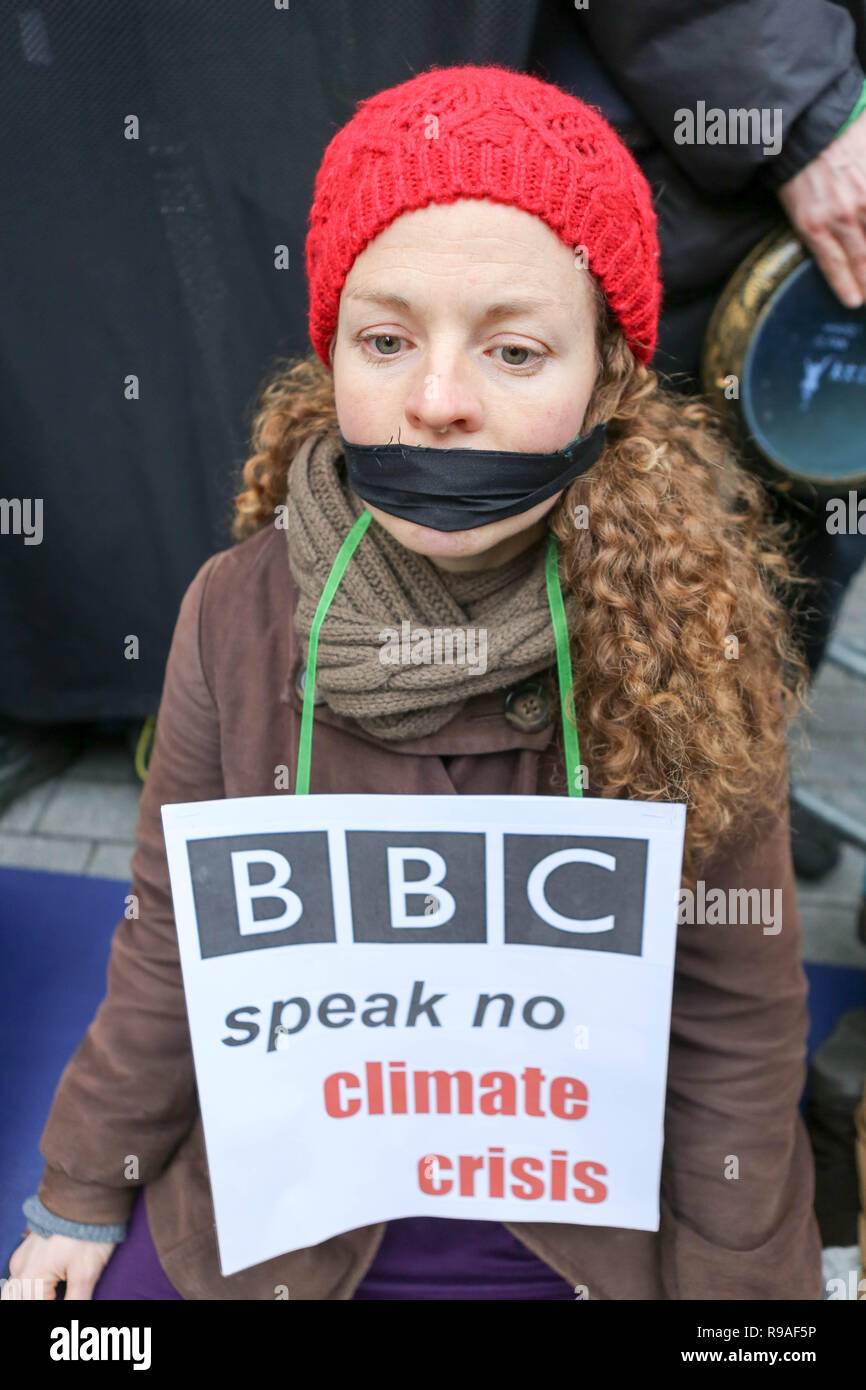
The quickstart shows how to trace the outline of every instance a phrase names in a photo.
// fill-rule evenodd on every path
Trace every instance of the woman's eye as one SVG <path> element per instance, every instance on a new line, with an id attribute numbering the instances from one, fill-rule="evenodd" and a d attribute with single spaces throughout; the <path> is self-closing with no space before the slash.
<path id="1" fill-rule="evenodd" d="M 399 345 L 404 340 L 392 334 L 377 334 L 366 337 L 362 341 L 375 345 L 375 351 L 382 356 L 386 356 L 395 355 L 399 350 Z"/>
<path id="2" fill-rule="evenodd" d="M 533 350 L 517 344 L 507 344 L 498 346 L 494 351 L 501 351 L 506 354 L 524 354 L 519 360 L 515 356 L 504 357 L 501 359 L 505 365 L 518 367 L 527 365 L 527 357 L 541 358 L 544 355 Z"/>

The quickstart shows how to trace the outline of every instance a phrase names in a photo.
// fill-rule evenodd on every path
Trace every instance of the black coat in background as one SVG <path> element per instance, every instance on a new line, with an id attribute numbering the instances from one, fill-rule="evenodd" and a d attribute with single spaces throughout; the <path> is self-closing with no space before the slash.
<path id="1" fill-rule="evenodd" d="M 75 0 L 47 0 L 37 8 L 5 9 L 0 17 L 0 255 L 5 270 L 0 335 L 0 495 L 43 502 L 43 540 L 27 546 L 21 534 L 0 534 L 0 715 L 37 722 L 140 717 L 156 709 L 180 598 L 205 557 L 230 544 L 231 502 L 246 449 L 251 403 L 274 358 L 308 351 L 303 250 L 314 179 L 326 143 L 362 98 L 435 65 L 492 62 L 537 73 L 598 104 L 629 140 L 653 185 L 661 220 L 667 305 L 657 366 L 688 369 L 712 298 L 729 272 L 779 213 L 771 189 L 824 148 L 854 107 L 864 76 L 855 55 L 855 26 L 846 9 L 828 0 L 752 0 L 745 5 L 610 0 L 581 11 L 562 0 L 457 0 L 445 5 L 391 0 L 295 0 L 286 11 L 259 0 Z M 673 111 L 698 99 L 720 106 L 780 106 L 788 137 L 780 157 L 768 161 L 748 147 L 680 147 L 673 143 Z M 288 247 L 289 269 L 276 269 L 274 249 Z"/>

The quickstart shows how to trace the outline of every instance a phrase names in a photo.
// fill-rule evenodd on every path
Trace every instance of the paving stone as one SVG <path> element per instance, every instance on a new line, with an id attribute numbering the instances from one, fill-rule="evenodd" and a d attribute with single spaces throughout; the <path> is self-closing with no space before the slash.
<path id="1" fill-rule="evenodd" d="M 38 833 L 62 835 L 86 835 L 89 839 L 114 841 L 135 839 L 141 789 L 141 785 L 124 785 L 107 782 L 99 783 L 68 782 L 62 779 L 37 824 Z"/>
<path id="2" fill-rule="evenodd" d="M 60 779 L 56 777 L 43 782 L 20 795 L 0 813 L 0 831 L 8 831 L 24 833 L 34 830 L 39 818 L 56 789 Z"/>
<path id="3" fill-rule="evenodd" d="M 95 845 L 94 854 L 86 866 L 85 871 L 88 875 L 117 879 L 127 882 L 131 881 L 130 861 L 135 847 L 134 842 L 112 844 L 105 842 Z"/>
<path id="4" fill-rule="evenodd" d="M 81 874 L 94 846 L 90 840 L 32 834 L 20 835 L 3 832 L 0 836 L 0 865 L 49 871 Z"/>
<path id="5" fill-rule="evenodd" d="M 807 904 L 800 908 L 803 927 L 803 946 L 802 957 L 805 962 L 855 967 L 866 971 L 866 947 L 860 942 L 856 932 L 856 914 L 849 905 L 829 904 Z"/>
<path id="6" fill-rule="evenodd" d="M 820 782 L 810 779 L 801 784 L 830 804 L 863 822 L 866 829 L 866 788 L 861 784 L 844 784 L 841 779 L 828 778 Z"/>

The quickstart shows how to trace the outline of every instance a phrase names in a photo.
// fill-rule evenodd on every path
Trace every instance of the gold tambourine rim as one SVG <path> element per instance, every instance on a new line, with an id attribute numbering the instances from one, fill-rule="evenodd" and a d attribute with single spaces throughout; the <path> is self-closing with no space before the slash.
<path id="1" fill-rule="evenodd" d="M 832 479 L 824 475 L 813 475 L 790 469 L 764 447 L 747 427 L 742 410 L 724 395 L 725 382 L 733 375 L 741 383 L 747 357 L 774 302 L 779 289 L 797 267 L 814 258 L 790 227 L 775 228 L 763 238 L 740 264 L 722 290 L 705 332 L 701 362 L 701 384 L 704 393 L 733 428 L 740 439 L 751 446 L 776 476 L 792 483 L 827 491 L 846 486 L 863 486 L 866 481 L 866 471 Z"/>

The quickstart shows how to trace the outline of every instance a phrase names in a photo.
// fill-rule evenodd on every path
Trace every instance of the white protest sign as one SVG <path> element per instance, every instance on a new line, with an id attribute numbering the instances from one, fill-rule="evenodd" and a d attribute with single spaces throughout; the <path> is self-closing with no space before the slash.
<path id="1" fill-rule="evenodd" d="M 672 984 L 686 806 L 567 796 L 273 795 L 162 806 L 162 815 L 223 1275 L 375 1222 L 419 1216 L 600 1225 L 657 1231 Z"/>

